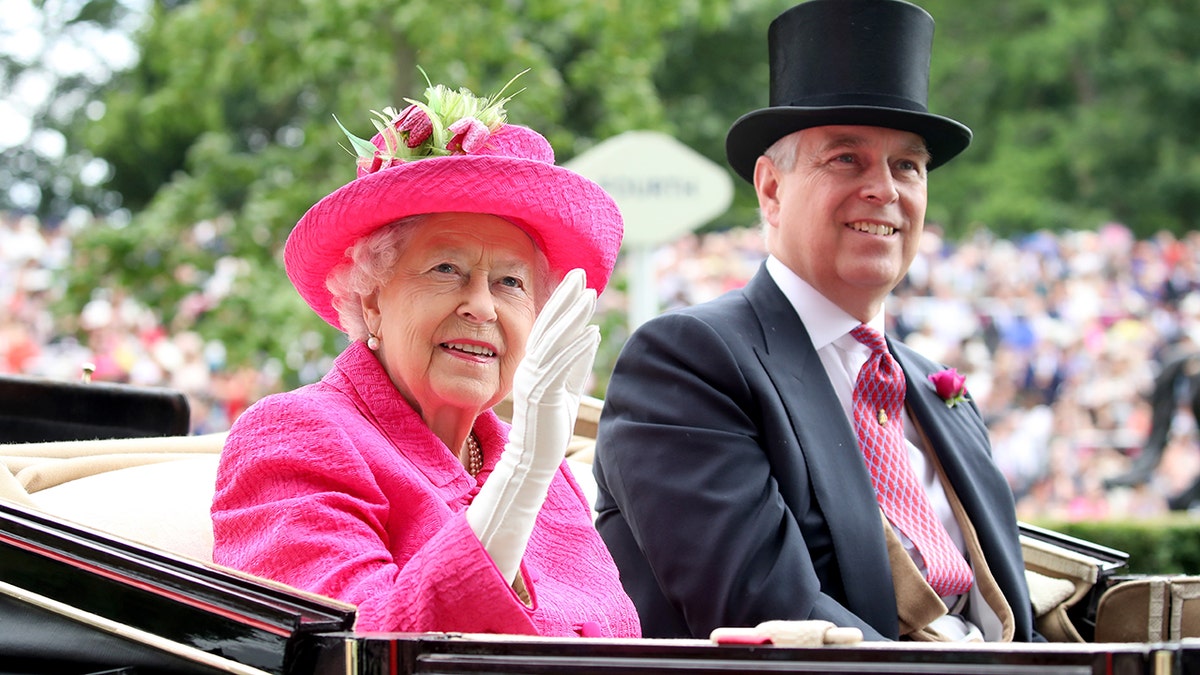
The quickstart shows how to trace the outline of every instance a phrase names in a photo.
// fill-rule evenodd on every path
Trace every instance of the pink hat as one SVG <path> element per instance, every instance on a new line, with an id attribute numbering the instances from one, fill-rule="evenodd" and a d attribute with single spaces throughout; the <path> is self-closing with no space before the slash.
<path id="1" fill-rule="evenodd" d="M 525 230 L 548 260 L 552 272 L 561 275 L 576 267 L 586 271 L 588 286 L 601 293 L 614 267 L 623 232 L 623 221 L 615 202 L 598 184 L 554 163 L 553 150 L 545 138 L 528 128 L 505 123 L 503 105 L 509 98 L 479 99 L 463 88 L 456 92 L 439 85 L 426 90 L 428 103 L 415 102 L 399 114 L 390 109 L 377 114 L 385 123 L 375 122 L 380 132 L 369 143 L 346 132 L 358 155 L 358 178 L 318 201 L 298 222 L 285 244 L 284 261 L 289 279 L 309 306 L 331 325 L 341 328 L 326 281 L 332 269 L 348 259 L 346 252 L 356 241 L 381 227 L 411 215 L 445 212 L 481 213 L 502 217 Z"/>

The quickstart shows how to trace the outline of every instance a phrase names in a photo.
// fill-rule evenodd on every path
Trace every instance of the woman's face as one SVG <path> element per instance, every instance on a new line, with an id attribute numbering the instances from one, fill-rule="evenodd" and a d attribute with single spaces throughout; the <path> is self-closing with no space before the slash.
<path id="1" fill-rule="evenodd" d="M 477 413 L 498 403 L 509 392 L 537 312 L 538 252 L 529 236 L 518 227 L 498 217 L 483 214 L 443 213 L 428 216 L 415 225 L 409 245 L 400 253 L 392 278 L 375 294 L 362 300 L 367 326 L 381 342 L 377 355 L 395 387 L 428 423 L 440 414 Z"/>

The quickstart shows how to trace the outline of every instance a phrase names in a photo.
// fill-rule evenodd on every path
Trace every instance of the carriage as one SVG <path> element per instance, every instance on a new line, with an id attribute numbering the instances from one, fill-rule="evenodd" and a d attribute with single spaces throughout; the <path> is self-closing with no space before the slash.
<path id="1" fill-rule="evenodd" d="M 554 638 L 446 633 L 369 633 L 354 630 L 355 607 L 213 564 L 208 506 L 224 434 L 188 436 L 188 402 L 182 394 L 170 390 L 101 383 L 63 383 L 7 375 L 0 382 L 0 675 L 123 673 L 349 675 L 404 673 L 648 673 L 673 672 L 1091 674 L 1200 674 L 1200 577 L 1124 575 L 1125 553 L 1022 524 L 1022 539 L 1040 632 L 1053 641 L 1033 644 L 864 643 L 810 647 L 777 638 L 731 644 L 720 640 Z M 600 401 L 583 400 L 568 460 L 586 490 Z"/>

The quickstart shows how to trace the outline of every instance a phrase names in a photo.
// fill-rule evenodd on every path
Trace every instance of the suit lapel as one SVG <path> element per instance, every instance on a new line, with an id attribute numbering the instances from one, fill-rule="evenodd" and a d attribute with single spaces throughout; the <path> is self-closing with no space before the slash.
<path id="1" fill-rule="evenodd" d="M 878 506 L 855 437 L 806 330 L 789 302 L 763 268 L 745 288 L 745 295 L 761 321 L 764 345 L 755 347 L 756 354 L 775 387 L 789 415 L 811 481 L 814 498 L 827 523 L 840 568 L 849 609 L 886 635 L 898 633 L 894 591 Z M 804 490 L 790 490 L 791 495 Z"/>
<path id="2" fill-rule="evenodd" d="M 1002 482 L 1002 477 L 994 468 L 987 443 L 987 431 L 978 415 L 971 414 L 969 403 L 961 403 L 951 409 L 939 396 L 928 377 L 937 369 L 936 365 L 902 344 L 889 341 L 889 346 L 905 373 L 907 390 L 906 400 L 910 413 L 921 427 L 952 485 L 973 487 L 967 490 L 959 490 L 959 496 L 969 516 L 977 525 L 1002 505 L 984 501 L 988 495 L 1007 494 L 1008 484 L 997 484 L 997 477 Z"/>

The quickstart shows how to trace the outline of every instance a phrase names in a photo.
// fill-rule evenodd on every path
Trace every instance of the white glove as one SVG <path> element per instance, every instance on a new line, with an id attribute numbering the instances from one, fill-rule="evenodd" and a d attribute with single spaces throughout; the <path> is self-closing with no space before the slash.
<path id="1" fill-rule="evenodd" d="M 545 499 L 550 482 L 563 460 L 573 432 L 582 390 L 590 373 L 600 339 L 599 327 L 589 324 L 595 306 L 596 292 L 587 288 L 584 270 L 576 269 L 568 273 L 540 312 L 531 330 L 525 355 L 514 376 L 512 429 L 506 447 L 493 471 L 467 509 L 466 516 L 469 524 L 510 585 L 514 581 L 537 515 Z"/>

